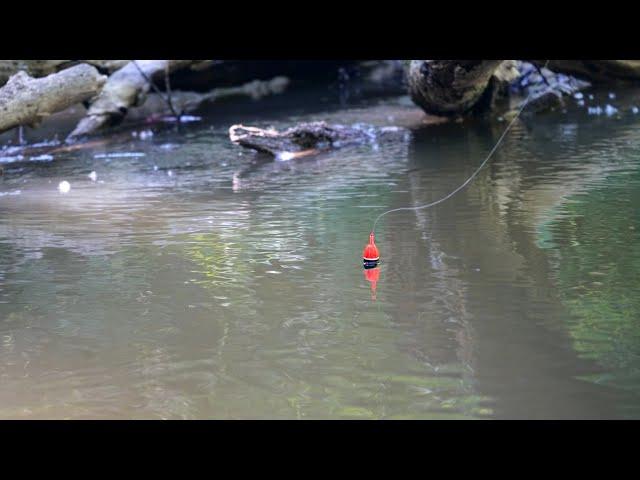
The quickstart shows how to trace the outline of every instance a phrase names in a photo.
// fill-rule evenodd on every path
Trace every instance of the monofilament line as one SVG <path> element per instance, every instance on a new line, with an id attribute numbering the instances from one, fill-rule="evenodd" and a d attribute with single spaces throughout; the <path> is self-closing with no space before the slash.
<path id="1" fill-rule="evenodd" d="M 433 202 L 424 205 L 413 207 L 402 207 L 389 210 L 382 213 L 375 219 L 372 230 L 374 233 L 378 221 L 384 216 L 390 213 L 400 211 L 415 211 L 429 208 L 437 205 L 445 201 L 453 196 L 468 185 L 477 175 L 488 162 L 498 148 L 501 143 L 528 103 L 532 95 L 533 91 L 531 89 L 522 105 L 515 116 L 509 123 L 500 137 L 485 159 L 467 180 L 447 195 Z M 543 69 L 547 67 L 549 60 L 544 63 Z"/>

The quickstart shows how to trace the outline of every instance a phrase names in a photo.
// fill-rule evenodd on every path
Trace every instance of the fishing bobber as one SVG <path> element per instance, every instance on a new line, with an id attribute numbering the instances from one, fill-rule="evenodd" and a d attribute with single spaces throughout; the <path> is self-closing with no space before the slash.
<path id="1" fill-rule="evenodd" d="M 363 253 L 363 263 L 365 268 L 371 268 L 375 267 L 378 263 L 380 259 L 379 251 L 375 243 L 374 233 L 371 231 L 369 238 L 369 243 L 365 247 Z"/>

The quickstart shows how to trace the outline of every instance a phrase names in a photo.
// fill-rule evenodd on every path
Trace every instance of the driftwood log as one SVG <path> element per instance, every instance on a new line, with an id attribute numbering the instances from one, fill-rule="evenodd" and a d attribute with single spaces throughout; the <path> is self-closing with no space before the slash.
<path id="1" fill-rule="evenodd" d="M 23 71 L 32 77 L 40 77 L 55 73 L 64 68 L 71 61 L 67 60 L 0 60 L 0 85 L 4 85 L 10 77 L 21 71 Z"/>
<path id="2" fill-rule="evenodd" d="M 398 134 L 404 134 L 404 129 L 393 127 L 350 126 L 331 124 L 324 122 L 310 122 L 301 124 L 283 131 L 236 125 L 230 127 L 229 134 L 232 142 L 241 146 L 278 157 L 283 157 L 288 159 L 316 153 L 334 148 L 376 140 L 384 140 L 392 136 L 397 138 Z"/>
<path id="3" fill-rule="evenodd" d="M 79 64 L 84 63 L 94 66 L 102 73 L 111 73 L 127 64 L 129 60 L 0 60 L 0 86 L 4 85 L 10 77 L 22 70 L 31 76 L 36 78 L 45 76 Z"/>
<path id="4" fill-rule="evenodd" d="M 0 132 L 22 125 L 34 125 L 40 122 L 44 117 L 63 110 L 73 105 L 90 99 L 99 93 L 106 81 L 106 77 L 102 75 L 92 66 L 85 64 L 81 64 L 41 78 L 33 78 L 22 70 L 15 74 L 9 80 L 0 90 Z"/>
<path id="5" fill-rule="evenodd" d="M 147 93 L 151 87 L 149 81 L 156 81 L 163 77 L 166 73 L 183 68 L 198 62 L 191 60 L 139 60 L 135 62 L 129 62 L 110 76 L 101 93 L 92 103 L 85 118 L 80 121 L 73 132 L 69 135 L 69 139 L 84 135 L 90 134 L 105 127 L 118 124 L 123 120 L 129 108 L 142 104 Z"/>

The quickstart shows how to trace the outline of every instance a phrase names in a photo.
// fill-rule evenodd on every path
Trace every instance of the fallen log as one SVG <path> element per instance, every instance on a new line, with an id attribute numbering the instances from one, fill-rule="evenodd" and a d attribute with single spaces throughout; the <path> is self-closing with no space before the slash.
<path id="1" fill-rule="evenodd" d="M 100 72 L 109 74 L 127 64 L 129 60 L 0 60 L 0 86 L 4 85 L 11 76 L 22 70 L 33 77 L 42 77 L 82 63 L 85 63 L 96 67 Z"/>
<path id="2" fill-rule="evenodd" d="M 145 97 L 151 86 L 149 81 L 156 81 L 159 77 L 171 72 L 199 62 L 191 60 L 140 60 L 135 62 L 129 62 L 110 76 L 101 93 L 92 103 L 85 118 L 80 121 L 68 139 L 73 139 L 78 136 L 91 134 L 105 127 L 118 124 L 123 120 L 129 108 L 140 105 L 144 102 Z"/>
<path id="3" fill-rule="evenodd" d="M 319 122 L 310 122 L 301 124 L 280 132 L 274 129 L 264 129 L 239 125 L 233 125 L 229 130 L 230 139 L 234 143 L 244 147 L 285 159 L 290 159 L 348 145 L 373 141 L 384 140 L 391 136 L 404 135 L 405 130 L 398 127 L 384 127 L 378 128 L 370 126 L 349 126 Z"/>
<path id="4" fill-rule="evenodd" d="M 44 117 L 63 110 L 73 105 L 90 99 L 99 93 L 106 81 L 106 77 L 100 74 L 95 67 L 85 64 L 81 64 L 41 78 L 33 78 L 24 71 L 20 71 L 11 77 L 5 85 L 0 90 L 0 132 L 22 125 L 37 125 Z"/>
<path id="5" fill-rule="evenodd" d="M 640 82 L 640 60 L 548 60 L 548 68 L 556 72 L 567 74 L 596 83 L 631 82 Z M 542 65 L 547 61 L 541 60 L 531 60 L 535 65 Z"/>
<path id="6" fill-rule="evenodd" d="M 222 99 L 237 96 L 247 96 L 255 100 L 259 99 L 265 96 L 280 94 L 285 91 L 291 81 L 285 77 L 276 77 L 266 81 L 255 80 L 240 86 L 215 88 L 205 93 L 178 90 L 172 92 L 172 102 L 175 109 L 182 113 L 189 113 L 208 103 L 212 103 Z M 163 95 L 155 93 L 149 93 L 144 105 L 131 109 L 128 114 L 128 118 L 138 120 L 152 117 L 167 116 L 172 114 Z"/>
<path id="7" fill-rule="evenodd" d="M 85 60 L 82 62 L 92 65 L 96 67 L 100 70 L 104 71 L 110 74 L 125 66 L 130 60 Z"/>
<path id="8" fill-rule="evenodd" d="M 64 68 L 71 60 L 0 60 L 0 85 L 4 85 L 10 77 L 21 71 L 23 71 L 32 77 L 40 77 L 55 73 Z"/>

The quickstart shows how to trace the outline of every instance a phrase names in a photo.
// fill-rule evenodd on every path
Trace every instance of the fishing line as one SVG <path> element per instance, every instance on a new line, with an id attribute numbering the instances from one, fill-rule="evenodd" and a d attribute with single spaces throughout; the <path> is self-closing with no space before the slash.
<path id="1" fill-rule="evenodd" d="M 453 196 L 467 186 L 477 175 L 487 163 L 498 148 L 509 131 L 527 105 L 533 93 L 533 89 L 531 89 L 525 100 L 515 116 L 510 122 L 494 146 L 480 165 L 467 180 L 447 195 L 433 202 L 424 205 L 413 207 L 402 207 L 389 210 L 378 215 L 373 223 L 372 234 L 374 233 L 378 222 L 382 217 L 390 213 L 401 211 L 415 211 L 429 208 L 437 205 L 445 201 Z M 543 69 L 547 67 L 549 60 L 546 60 Z M 546 79 L 540 70 L 540 74 L 546 82 Z"/>

